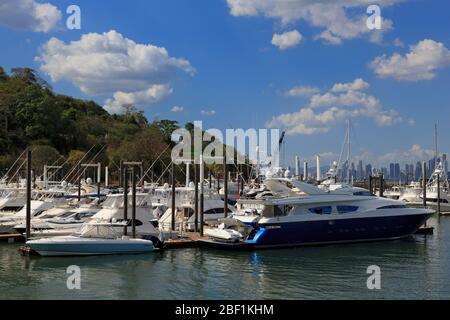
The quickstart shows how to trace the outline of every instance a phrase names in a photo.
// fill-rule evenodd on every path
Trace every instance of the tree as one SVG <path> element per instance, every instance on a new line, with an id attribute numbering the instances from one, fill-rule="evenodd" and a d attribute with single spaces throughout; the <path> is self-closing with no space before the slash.
<path id="1" fill-rule="evenodd" d="M 163 137 L 165 142 L 168 144 L 173 145 L 172 138 L 171 140 L 172 133 L 176 130 L 180 128 L 178 123 L 177 121 L 169 120 L 159 120 L 161 121 L 156 121 L 152 124 L 158 128 Z"/>

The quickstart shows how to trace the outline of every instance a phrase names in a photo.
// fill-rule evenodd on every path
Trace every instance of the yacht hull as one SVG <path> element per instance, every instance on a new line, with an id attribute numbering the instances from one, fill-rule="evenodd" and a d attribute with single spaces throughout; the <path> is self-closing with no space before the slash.
<path id="1" fill-rule="evenodd" d="M 28 241 L 27 244 L 28 245 L 41 256 L 81 256 L 104 255 L 136 254 L 141 253 L 146 253 L 154 251 L 154 246 L 151 241 L 138 239 L 120 240 L 110 239 L 74 239 L 71 237 L 61 237 L 58 239 L 56 237 L 51 239 L 44 239 Z"/>
<path id="2" fill-rule="evenodd" d="M 259 224 L 260 229 L 252 235 L 247 238 L 246 243 L 251 243 L 257 248 L 288 246 L 316 245 L 346 243 L 376 241 L 401 239 L 415 233 L 419 228 L 429 218 L 430 214 L 425 214 L 403 215 L 383 217 L 374 217 L 343 219 L 334 219 L 314 221 L 308 221 Z"/>

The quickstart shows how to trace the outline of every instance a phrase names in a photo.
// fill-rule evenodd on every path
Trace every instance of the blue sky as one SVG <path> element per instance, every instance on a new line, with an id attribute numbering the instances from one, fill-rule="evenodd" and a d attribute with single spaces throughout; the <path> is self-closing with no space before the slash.
<path id="1" fill-rule="evenodd" d="M 342 6 L 330 8 L 325 6 L 320 10 L 325 16 L 301 12 L 302 3 L 313 1 L 298 0 L 299 7 L 286 10 L 273 4 L 274 0 L 248 1 L 248 7 L 241 7 L 245 0 L 198 0 L 194 1 L 164 0 L 105 1 L 5 0 L 13 5 L 23 2 L 24 8 L 48 2 L 60 12 L 60 17 L 47 32 L 38 31 L 36 25 L 14 24 L 13 20 L 4 20 L 6 13 L 0 13 L 1 65 L 6 69 L 19 66 L 30 66 L 40 71 L 57 92 L 94 100 L 103 105 L 120 90 L 116 83 L 110 83 L 115 74 L 120 81 L 122 73 L 104 74 L 110 90 L 83 90 L 73 74 L 63 74 L 54 58 L 42 47 L 52 38 L 58 38 L 65 46 L 89 33 L 103 34 L 112 30 L 135 43 L 165 48 L 169 58 L 180 59 L 175 62 L 167 60 L 162 72 L 142 82 L 141 91 L 156 84 L 165 83 L 160 94 L 149 93 L 143 97 L 132 93 L 138 107 L 143 110 L 149 119 L 173 118 L 183 124 L 188 121 L 203 120 L 205 128 L 264 128 L 271 125 L 288 130 L 286 157 L 290 160 L 296 153 L 307 159 L 318 153 L 325 154 L 324 161 L 331 161 L 339 154 L 345 134 L 345 114 L 324 121 L 326 111 L 337 107 L 335 112 L 356 110 L 366 114 L 366 105 L 349 106 L 337 99 L 340 94 L 355 94 L 364 101 L 375 99 L 381 109 L 369 116 L 353 115 L 355 157 L 375 163 L 415 161 L 432 153 L 434 122 L 440 123 L 440 150 L 450 152 L 450 142 L 447 138 L 447 121 L 450 117 L 450 27 L 448 20 L 450 2 L 443 0 L 379 0 L 383 19 L 391 20 L 392 26 L 389 30 L 382 30 L 382 39 L 371 41 L 374 31 L 359 29 L 357 18 L 366 14 L 367 2 L 363 0 L 341 0 Z M 65 27 L 66 9 L 71 3 L 81 7 L 81 30 L 69 30 Z M 301 34 L 301 41 L 283 50 L 271 43 L 275 34 L 281 35 L 294 30 Z M 363 88 L 351 92 L 331 89 L 337 84 L 350 84 L 360 78 L 364 83 Z M 305 96 L 288 96 L 286 92 L 295 87 L 312 87 L 315 93 Z M 341 9 L 348 21 L 334 25 L 339 17 L 328 25 L 326 16 Z M 299 115 L 299 110 L 309 108 L 323 120 L 309 120 Z M 341 43 L 337 44 L 318 37 L 325 30 L 331 30 Z M 311 107 L 312 95 L 333 99 L 316 107 Z M 127 71 L 126 75 L 132 80 L 142 80 L 143 74 L 132 75 Z M 369 63 L 384 55 L 378 67 L 371 67 Z M 397 53 L 406 65 L 389 60 Z M 417 76 L 429 69 L 432 75 L 426 79 Z M 407 59 L 410 52 L 420 55 L 408 63 Z M 358 27 L 354 34 L 348 34 L 347 27 Z M 171 112 L 174 106 L 182 107 L 184 112 Z M 34 58 L 48 53 L 45 61 Z M 84 74 L 86 86 L 90 86 L 89 76 Z M 215 111 L 213 115 L 202 115 L 202 111 Z M 384 75 L 376 70 L 384 66 Z M 181 66 L 181 59 L 189 64 Z M 134 91 L 127 87 L 126 94 Z M 76 51 L 67 54 L 78 56 Z M 87 52 L 82 58 L 90 58 Z M 401 74 L 408 68 L 406 76 Z"/>

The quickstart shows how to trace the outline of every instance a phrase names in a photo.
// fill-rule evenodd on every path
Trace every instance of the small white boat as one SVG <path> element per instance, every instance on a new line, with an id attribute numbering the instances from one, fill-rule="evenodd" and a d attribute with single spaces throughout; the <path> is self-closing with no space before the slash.
<path id="1" fill-rule="evenodd" d="M 243 235 L 236 230 L 240 225 L 240 221 L 233 219 L 230 218 L 226 219 L 222 219 L 219 221 L 223 222 L 216 228 L 205 229 L 204 234 L 213 240 L 224 242 L 236 243 L 243 239 Z"/>
<path id="2" fill-rule="evenodd" d="M 113 227 L 109 224 L 85 224 L 78 233 L 70 236 L 63 236 L 27 241 L 26 244 L 34 251 L 43 256 L 81 256 L 104 255 L 149 253 L 155 250 L 153 242 L 149 240 L 139 239 L 134 239 L 124 236 L 117 236 Z"/>

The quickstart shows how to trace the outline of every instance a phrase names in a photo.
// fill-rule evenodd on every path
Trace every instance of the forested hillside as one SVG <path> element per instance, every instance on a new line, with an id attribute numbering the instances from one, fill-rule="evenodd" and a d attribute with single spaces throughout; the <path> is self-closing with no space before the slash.
<path id="1" fill-rule="evenodd" d="M 43 81 L 34 70 L 26 68 L 13 69 L 9 75 L 0 66 L 0 170 L 5 171 L 28 146 L 33 147 L 33 165 L 38 175 L 41 171 L 44 164 L 60 163 L 66 162 L 67 167 L 74 165 L 89 149 L 93 157 L 97 153 L 96 161 L 100 161 L 105 165 L 109 165 L 112 171 L 116 170 L 120 159 L 143 160 L 148 167 L 165 148 L 170 142 L 170 134 L 179 126 L 176 121 L 165 120 L 149 123 L 142 113 L 131 110 L 127 115 L 110 115 L 103 108 L 93 101 L 85 101 L 54 93 L 50 85 Z M 167 155 L 165 161 L 169 160 Z"/>

